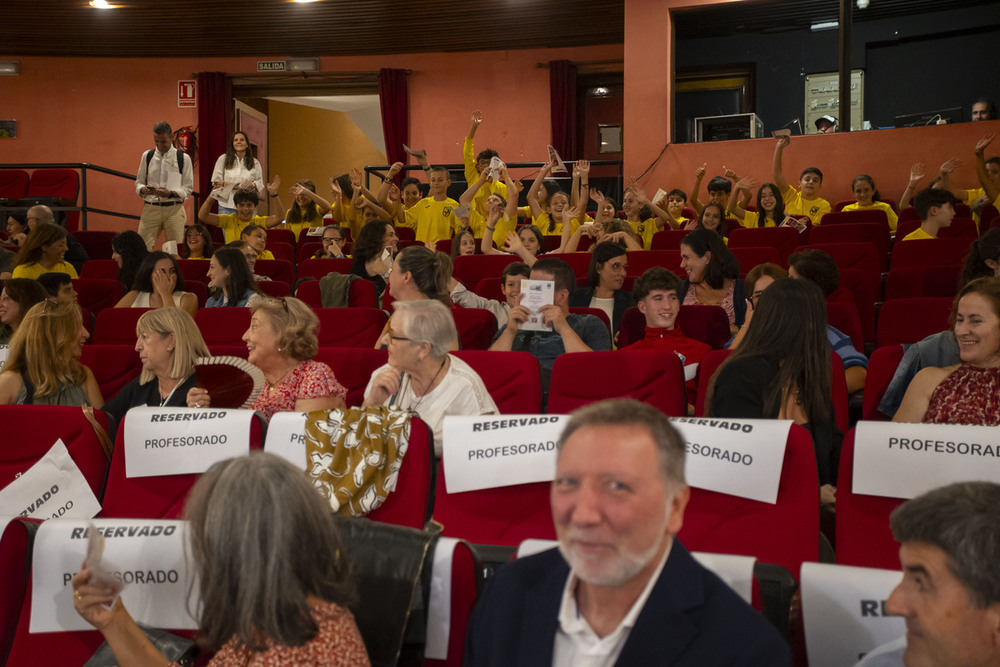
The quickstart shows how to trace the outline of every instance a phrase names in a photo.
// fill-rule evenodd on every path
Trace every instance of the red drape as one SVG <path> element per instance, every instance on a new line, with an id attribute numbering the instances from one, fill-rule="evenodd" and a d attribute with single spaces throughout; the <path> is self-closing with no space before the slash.
<path id="1" fill-rule="evenodd" d="M 198 140 L 199 144 L 198 181 L 195 186 L 202 199 L 211 191 L 211 178 L 216 159 L 226 151 L 233 119 L 232 85 L 230 80 L 223 72 L 200 72 L 197 76 L 198 98 Z"/>
<path id="2" fill-rule="evenodd" d="M 409 142 L 409 113 L 407 80 L 405 70 L 384 68 L 379 71 L 378 84 L 382 122 L 387 160 L 389 164 L 396 162 L 406 163 L 407 157 L 402 145 Z"/>
<path id="3" fill-rule="evenodd" d="M 564 59 L 549 62 L 550 80 L 551 120 L 552 145 L 564 160 L 576 158 L 577 103 L 576 99 L 577 67 L 571 62 Z"/>

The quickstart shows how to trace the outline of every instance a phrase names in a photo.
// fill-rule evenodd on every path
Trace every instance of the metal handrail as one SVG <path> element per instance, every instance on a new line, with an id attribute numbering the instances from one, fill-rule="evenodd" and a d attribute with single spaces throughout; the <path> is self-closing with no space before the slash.
<path id="1" fill-rule="evenodd" d="M 81 163 L 10 163 L 0 164 L 0 169 L 75 169 L 80 171 L 80 206 L 49 206 L 54 211 L 81 211 L 80 230 L 87 230 L 87 216 L 89 212 L 135 220 L 140 220 L 138 215 L 88 206 L 87 170 L 135 181 L 136 175 L 94 164 L 79 162 Z M 199 192 L 193 192 L 195 211 L 199 206 Z"/>

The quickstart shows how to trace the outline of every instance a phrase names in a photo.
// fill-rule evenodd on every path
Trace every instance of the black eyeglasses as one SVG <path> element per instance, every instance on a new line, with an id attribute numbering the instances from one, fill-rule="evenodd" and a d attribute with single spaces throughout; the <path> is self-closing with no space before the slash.
<path id="1" fill-rule="evenodd" d="M 334 243 L 339 244 L 343 242 L 343 237 L 323 237 L 322 241 L 324 245 L 330 245 Z"/>

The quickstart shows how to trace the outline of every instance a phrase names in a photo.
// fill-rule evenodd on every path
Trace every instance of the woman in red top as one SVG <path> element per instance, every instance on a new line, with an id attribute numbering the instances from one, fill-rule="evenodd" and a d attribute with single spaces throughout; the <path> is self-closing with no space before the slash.
<path id="1" fill-rule="evenodd" d="M 920 371 L 911 382 L 892 421 L 989 425 L 1000 425 L 1000 278 L 984 277 L 969 282 L 959 293 L 953 305 L 951 319 L 954 334 L 959 346 L 961 363 L 943 368 L 929 367 Z"/>

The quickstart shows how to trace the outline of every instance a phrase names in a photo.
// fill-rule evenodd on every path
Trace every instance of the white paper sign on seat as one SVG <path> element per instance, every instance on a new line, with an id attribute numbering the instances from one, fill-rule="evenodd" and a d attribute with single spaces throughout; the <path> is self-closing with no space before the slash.
<path id="1" fill-rule="evenodd" d="M 856 426 L 852 492 L 858 494 L 909 499 L 935 488 L 961 481 L 987 481 L 1000 483 L 1000 429 L 990 426 L 935 424 L 918 424 L 862 421 Z"/>
<path id="2" fill-rule="evenodd" d="M 777 500 L 778 490 L 791 421 L 785 420 L 704 418 L 683 417 L 670 419 L 684 440 L 686 448 L 686 463 L 685 474 L 688 484 L 694 487 L 774 504 Z"/>
<path id="3" fill-rule="evenodd" d="M 164 629 L 197 629 L 197 623 L 188 612 L 187 600 L 191 559 L 185 558 L 184 547 L 188 522 L 165 520 L 97 519 L 92 522 L 105 538 L 103 565 L 125 584 L 121 597 L 131 616 L 141 623 Z M 94 629 L 74 610 L 72 580 L 87 555 L 89 521 L 55 519 L 43 523 L 36 534 L 33 551 L 30 633 L 36 633 Z M 190 609 L 198 609 L 197 600 L 191 600 Z"/>
<path id="4" fill-rule="evenodd" d="M 453 493 L 537 482 L 550 482 L 554 477 L 558 439 L 569 417 L 565 415 L 532 415 L 447 416 L 444 421 L 443 436 L 443 462 L 448 493 Z"/>
<path id="5" fill-rule="evenodd" d="M 305 428 L 307 413 L 301 412 L 279 412 L 273 415 L 269 423 L 264 447 L 265 451 L 283 458 L 302 470 L 306 470 L 306 453 Z"/>
<path id="6" fill-rule="evenodd" d="M 806 562 L 801 567 L 802 610 L 809 667 L 840 667 L 854 664 L 865 654 L 881 645 L 906 635 L 904 618 L 886 616 L 885 605 L 887 598 L 902 579 L 901 571 L 843 566 Z"/>
<path id="7" fill-rule="evenodd" d="M 58 439 L 45 455 L 20 476 L 0 491 L 0 512 L 14 514 L 22 517 L 39 519 L 64 518 L 91 518 L 101 511 L 101 506 L 83 474 L 70 455 L 62 440 Z"/>
<path id="8" fill-rule="evenodd" d="M 215 462 L 249 454 L 251 421 L 256 413 L 250 410 L 174 408 L 164 407 L 137 407 L 128 411 L 125 418 L 125 456 L 126 476 L 130 478 L 198 473 L 204 472 Z"/>

